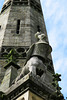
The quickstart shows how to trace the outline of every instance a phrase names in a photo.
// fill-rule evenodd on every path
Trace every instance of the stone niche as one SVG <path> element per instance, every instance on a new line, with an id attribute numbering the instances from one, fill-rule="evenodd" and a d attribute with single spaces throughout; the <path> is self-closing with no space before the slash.
<path id="1" fill-rule="evenodd" d="M 43 99 L 30 91 L 28 91 L 26 92 L 16 99 L 17 100 L 43 100 Z"/>

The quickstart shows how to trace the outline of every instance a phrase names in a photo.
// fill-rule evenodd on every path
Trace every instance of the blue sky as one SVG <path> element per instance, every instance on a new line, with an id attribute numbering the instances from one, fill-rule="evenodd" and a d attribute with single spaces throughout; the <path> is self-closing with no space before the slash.
<path id="1" fill-rule="evenodd" d="M 53 60 L 55 71 L 56 73 L 60 73 L 62 75 L 61 79 L 62 77 L 62 80 L 60 84 L 60 85 L 62 88 L 62 92 L 64 95 L 64 97 L 67 97 L 67 0 L 41 0 L 41 2 L 43 10 L 44 17 L 46 25 L 48 35 L 50 44 L 52 46 L 53 50 L 52 54 Z M 1 10 L 4 0 L 0 0 L 0 8 Z"/>
<path id="2" fill-rule="evenodd" d="M 53 49 L 52 55 L 53 59 L 53 61 L 56 74 L 57 72 L 61 74 L 62 75 L 61 79 L 62 77 L 62 80 L 60 84 L 60 85 L 62 88 L 62 94 L 63 92 L 65 99 L 67 96 L 67 0 L 41 0 L 43 11 L 45 21 L 48 35 L 49 39 L 49 41 Z"/>

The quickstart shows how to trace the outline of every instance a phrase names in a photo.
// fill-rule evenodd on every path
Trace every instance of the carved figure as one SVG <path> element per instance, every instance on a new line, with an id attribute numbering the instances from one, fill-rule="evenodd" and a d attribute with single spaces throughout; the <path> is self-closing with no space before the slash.
<path id="1" fill-rule="evenodd" d="M 18 80 L 30 72 L 31 73 L 36 74 L 34 75 L 39 75 L 40 77 L 45 73 L 46 73 L 47 66 L 46 68 L 45 63 L 45 61 L 48 55 L 51 53 L 52 49 L 50 45 L 49 45 L 47 41 L 46 43 L 46 38 L 45 34 L 40 34 L 42 33 L 37 32 L 35 35 L 38 40 L 38 42 L 34 43 L 29 49 L 27 53 L 27 57 L 26 62 L 24 68 L 23 67 L 21 74 L 16 78 L 16 82 Z"/>
<path id="2" fill-rule="evenodd" d="M 33 57 L 32 56 L 28 62 L 27 60 L 27 63 L 22 70 L 21 74 L 17 77 L 16 82 L 18 80 L 27 74 L 30 73 L 37 75 L 41 76 L 45 71 L 46 73 L 46 69 L 47 69 L 43 62 L 42 63 L 42 59 L 41 61 L 38 57 L 34 56 Z M 38 69 L 42 72 L 40 73 L 37 72 Z M 39 75 L 39 74 L 40 74 L 41 75 Z"/>

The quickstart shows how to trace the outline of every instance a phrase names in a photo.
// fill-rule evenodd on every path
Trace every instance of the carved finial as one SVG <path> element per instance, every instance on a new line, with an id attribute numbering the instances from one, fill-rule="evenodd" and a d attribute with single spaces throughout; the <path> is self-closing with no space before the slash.
<path id="1" fill-rule="evenodd" d="M 42 41 L 46 41 L 47 37 L 46 39 L 46 35 L 40 32 L 38 32 L 35 34 L 35 38 L 36 36 L 37 40 Z"/>

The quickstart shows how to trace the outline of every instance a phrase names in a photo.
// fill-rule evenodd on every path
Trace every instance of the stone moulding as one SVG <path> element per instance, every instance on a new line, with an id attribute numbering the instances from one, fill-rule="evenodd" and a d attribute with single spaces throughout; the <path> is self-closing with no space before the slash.
<path id="1" fill-rule="evenodd" d="M 15 0 L 12 1 L 10 0 L 4 4 L 2 8 L 1 13 L 6 9 L 12 4 L 14 7 L 15 5 L 17 6 L 21 5 L 19 6 L 30 6 L 34 9 L 37 9 L 35 10 L 42 14 L 42 12 L 41 5 L 37 2 L 34 0 L 35 1 L 31 0 L 30 1 L 26 0 L 22 0 L 24 1 L 20 0 L 22 1 L 18 0 L 13 1 Z"/>
<path id="2" fill-rule="evenodd" d="M 28 74 L 21 79 L 22 80 L 16 81 L 18 82 L 14 84 L 6 91 L 5 92 L 8 97 L 8 100 L 15 100 L 24 93 L 29 90 L 34 93 L 41 97 L 41 98 L 45 99 L 45 96 L 48 94 L 50 94 L 55 91 L 49 86 L 47 86 L 47 85 L 42 83 L 40 79 L 39 80 L 37 76 L 36 78 L 33 74 L 32 76 L 32 73 L 30 73 Z M 39 91 L 39 92 L 38 93 L 38 91 Z"/>
<path id="3" fill-rule="evenodd" d="M 17 46 L 19 47 L 12 47 L 14 46 L 10 47 L 12 46 L 6 46 L 8 47 L 5 46 L 1 48 L 0 58 L 6 58 L 6 54 L 7 56 L 8 54 L 9 53 L 11 49 L 15 49 L 18 54 L 22 56 L 17 57 L 21 59 L 23 58 L 26 59 L 26 51 L 30 48 L 27 46 L 28 47 L 22 46 L 23 47 Z"/>
<path id="4" fill-rule="evenodd" d="M 11 0 L 9 1 L 5 4 L 4 4 L 2 8 L 1 13 L 11 5 Z"/>

